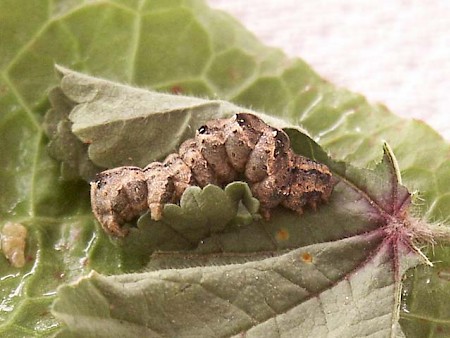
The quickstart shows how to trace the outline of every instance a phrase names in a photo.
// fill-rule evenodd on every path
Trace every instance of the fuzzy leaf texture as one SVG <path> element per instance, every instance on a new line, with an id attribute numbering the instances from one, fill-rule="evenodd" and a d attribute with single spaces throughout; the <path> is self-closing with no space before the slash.
<path id="1" fill-rule="evenodd" d="M 53 309 L 54 314 L 68 325 L 67 331 L 61 332 L 61 336 L 74 332 L 81 336 L 92 335 L 106 337 L 116 334 L 129 337 L 190 336 L 213 337 L 221 336 L 276 337 L 280 336 L 315 337 L 397 336 L 402 335 L 398 322 L 398 316 L 402 275 L 407 269 L 416 265 L 420 258 L 408 236 L 405 212 L 409 206 L 410 196 L 406 189 L 398 185 L 394 163 L 387 152 L 383 161 L 372 172 L 345 168 L 329 204 L 324 210 L 299 217 L 293 213 L 280 211 L 269 221 L 255 222 L 248 226 L 234 228 L 205 237 L 198 246 L 189 252 L 155 252 L 149 266 L 152 272 L 105 277 L 94 273 L 72 285 L 62 287 Z"/>
<path id="2" fill-rule="evenodd" d="M 64 116 L 54 116 L 56 124 L 43 117 L 50 106 L 46 96 L 59 82 L 53 71 L 55 62 L 85 73 L 155 90 L 214 98 L 263 112 L 273 119 L 266 122 L 282 127 L 303 127 L 334 158 L 362 168 L 375 166 L 382 154 L 382 140 L 390 144 L 398 160 L 405 186 L 420 193 L 415 208 L 418 215 L 432 221 L 447 220 L 450 212 L 450 179 L 449 144 L 426 125 L 397 117 L 381 106 L 369 104 L 362 96 L 335 87 L 318 76 L 303 61 L 287 59 L 282 52 L 262 45 L 236 21 L 224 13 L 209 9 L 203 1 L 152 1 L 122 0 L 85 2 L 68 0 L 50 1 L 0 1 L 0 152 L 3 158 L 0 173 L 0 227 L 9 221 L 21 223 L 28 228 L 26 252 L 27 262 L 23 268 L 13 268 L 2 255 L 0 265 L 2 300 L 0 310 L 0 335 L 6 337 L 29 336 L 48 336 L 60 331 L 63 326 L 50 311 L 57 287 L 74 281 L 95 269 L 99 273 L 62 289 L 54 312 L 69 324 L 73 311 L 67 302 L 76 292 L 93 291 L 92 300 L 105 288 L 112 294 L 121 283 L 136 281 L 132 288 L 138 295 L 141 284 L 151 283 L 141 275 L 120 275 L 126 272 L 139 272 L 148 261 L 148 254 L 157 249 L 148 268 L 157 290 L 165 278 L 174 280 L 167 291 L 172 296 L 177 284 L 190 285 L 184 296 L 207 293 L 197 283 L 203 275 L 206 285 L 217 291 L 214 280 L 221 271 L 236 276 L 241 272 L 230 269 L 238 265 L 248 272 L 259 270 L 277 286 L 275 267 L 271 273 L 266 266 L 305 252 L 304 259 L 313 261 L 308 267 L 317 273 L 321 267 L 330 281 L 316 284 L 314 291 L 293 277 L 291 285 L 287 280 L 278 284 L 294 292 L 290 303 L 276 304 L 270 298 L 258 311 L 259 317 L 252 318 L 253 312 L 235 313 L 240 322 L 232 330 L 251 328 L 255 336 L 264 318 L 272 318 L 270 327 L 281 312 L 285 323 L 293 323 L 289 312 L 313 302 L 323 301 L 330 306 L 343 300 L 335 293 L 336 301 L 322 300 L 358 276 L 363 279 L 367 264 L 360 270 L 353 264 L 365 254 L 376 270 L 389 274 L 379 278 L 387 284 L 386 292 L 394 291 L 397 284 L 389 266 L 394 261 L 388 254 L 384 263 L 371 254 L 379 242 L 382 255 L 395 246 L 380 244 L 387 239 L 384 229 L 380 238 L 367 243 L 364 250 L 349 249 L 358 238 L 365 213 L 350 217 L 357 211 L 345 206 L 339 209 L 343 221 L 350 219 L 345 235 L 325 215 L 336 206 L 338 199 L 299 220 L 304 226 L 292 228 L 289 217 L 280 212 L 273 218 L 287 222 L 287 231 L 272 233 L 279 241 L 268 243 L 271 234 L 260 231 L 277 230 L 275 223 L 252 222 L 251 200 L 244 187 L 231 187 L 226 193 L 232 202 L 223 210 L 235 210 L 235 201 L 247 199 L 246 211 L 207 237 L 202 225 L 186 239 L 186 246 L 170 243 L 172 229 L 168 227 L 143 236 L 147 241 L 156 232 L 160 237 L 147 247 L 132 233 L 126 243 L 112 241 L 97 228 L 90 210 L 87 183 L 77 180 L 61 180 L 61 173 L 65 178 L 88 177 L 105 165 L 100 155 L 93 163 L 87 155 L 86 145 L 72 132 L 72 122 Z M 406 271 L 400 315 L 401 329 L 407 337 L 445 337 L 449 335 L 450 251 L 448 246 L 437 245 L 427 253 L 435 264 L 433 268 L 422 266 Z M 228 316 L 243 306 L 228 288 L 222 294 L 208 296 L 220 309 L 229 309 Z M 314 144 L 293 129 L 291 133 L 297 152 L 326 160 Z M 106 306 L 109 297 L 88 312 L 84 303 L 81 312 L 97 315 L 110 325 L 108 318 L 125 315 L 128 308 L 114 310 Z M 49 134 L 61 136 L 63 144 L 72 144 L 72 154 L 60 152 L 61 148 L 46 151 L 49 142 L 42 125 Z M 192 265 L 198 276 L 171 277 L 167 263 L 182 270 Z M 401 259 L 398 272 L 416 263 L 398 244 Z M 369 326 L 364 310 L 367 303 L 359 303 L 351 308 Z M 305 321 L 312 329 L 328 328 L 314 318 Z M 145 215 L 139 222 L 138 228 L 153 229 Z M 375 297 L 390 304 L 389 311 L 395 312 L 392 297 Z M 350 306 L 363 299 L 362 293 L 349 298 Z M 69 111 L 75 102 L 63 100 L 58 103 Z M 329 315 L 331 330 L 333 309 L 325 308 L 318 313 Z M 160 147 L 160 155 L 176 147 L 174 143 Z M 303 271 L 305 260 L 288 263 Z M 347 170 L 338 165 L 333 169 L 345 178 Z M 340 255 L 334 251 L 340 246 L 351 251 Z M 376 328 L 388 326 L 379 315 Z M 390 330 L 373 334 L 381 336 L 398 333 Z M 140 154 L 133 153 L 134 161 L 145 161 Z M 191 323 L 200 323 L 204 310 Z M 382 289 L 358 283 L 372 291 Z M 136 320 L 135 329 L 143 329 L 140 321 Z M 217 256 L 221 251 L 238 254 Z M 62 165 L 52 157 L 64 157 Z M 333 263 L 344 255 L 341 265 Z M 295 283 L 306 287 L 298 290 Z M 216 116 L 200 115 L 208 119 Z M 375 227 L 368 232 L 376 234 Z"/>

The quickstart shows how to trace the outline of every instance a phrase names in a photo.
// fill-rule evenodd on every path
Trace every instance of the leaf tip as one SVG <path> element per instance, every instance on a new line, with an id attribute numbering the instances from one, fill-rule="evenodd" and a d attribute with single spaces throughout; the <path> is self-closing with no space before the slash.
<path id="1" fill-rule="evenodd" d="M 397 181 L 401 186 L 402 184 L 401 172 L 400 170 L 398 162 L 394 153 L 391 147 L 387 142 L 388 141 L 384 141 L 383 144 L 384 159 L 386 159 L 391 165 L 394 170 Z"/>
<path id="2" fill-rule="evenodd" d="M 61 65 L 55 63 L 54 65 L 54 69 L 58 77 L 61 78 L 65 76 L 70 70 L 67 68 Z"/>

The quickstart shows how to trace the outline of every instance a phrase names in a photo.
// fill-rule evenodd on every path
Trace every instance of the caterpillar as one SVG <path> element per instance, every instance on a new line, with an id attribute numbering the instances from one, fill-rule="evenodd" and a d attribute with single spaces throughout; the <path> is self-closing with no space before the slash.
<path id="1" fill-rule="evenodd" d="M 127 230 L 121 225 L 134 219 L 149 209 L 152 220 L 161 220 L 164 204 L 179 202 L 182 194 L 190 186 L 195 185 L 201 187 L 211 184 L 222 186 L 239 179 L 245 180 L 249 185 L 253 195 L 260 203 L 260 213 L 266 218 L 270 217 L 270 210 L 280 205 L 301 214 L 306 206 L 315 210 L 320 202 L 328 200 L 333 190 L 332 174 L 326 165 L 294 153 L 290 146 L 290 140 L 285 132 L 268 125 L 255 115 L 247 113 L 238 113 L 231 118 L 211 120 L 197 130 L 195 137 L 187 140 L 180 145 L 179 152 L 168 155 L 164 161 L 151 163 L 144 168 L 125 166 L 111 169 L 99 173 L 91 184 L 91 206 L 97 220 L 108 233 L 121 237 L 127 235 Z"/>

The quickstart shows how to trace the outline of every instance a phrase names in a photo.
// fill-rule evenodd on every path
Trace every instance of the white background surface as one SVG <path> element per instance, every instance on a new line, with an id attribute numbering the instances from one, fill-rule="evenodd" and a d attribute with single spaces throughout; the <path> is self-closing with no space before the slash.
<path id="1" fill-rule="evenodd" d="M 237 19 L 267 45 L 281 48 L 290 56 L 303 58 L 323 77 L 338 85 L 363 94 L 372 102 L 382 102 L 396 114 L 425 121 L 450 141 L 450 0 L 381 0 L 377 1 L 349 0 L 208 0 L 211 7 L 225 10 Z"/>

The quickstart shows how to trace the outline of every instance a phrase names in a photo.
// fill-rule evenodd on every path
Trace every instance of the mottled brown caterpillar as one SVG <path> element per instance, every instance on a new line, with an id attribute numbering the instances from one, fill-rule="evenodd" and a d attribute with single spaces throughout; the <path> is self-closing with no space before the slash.
<path id="1" fill-rule="evenodd" d="M 203 187 L 210 183 L 221 187 L 240 178 L 249 184 L 254 197 L 260 201 L 260 212 L 267 219 L 270 215 L 270 210 L 280 205 L 301 214 L 306 206 L 316 209 L 318 203 L 328 200 L 333 188 L 332 175 L 327 166 L 302 156 L 296 154 L 291 150 L 289 138 L 285 132 L 268 125 L 255 115 L 244 113 L 239 113 L 229 119 L 221 119 L 211 120 L 197 130 L 194 138 L 186 140 L 180 147 L 178 153 L 171 154 L 162 162 L 153 162 L 143 169 L 130 166 L 119 167 L 101 172 L 91 184 L 91 202 L 94 215 L 106 231 L 114 235 L 123 236 L 128 232 L 121 226 L 149 209 L 152 219 L 161 220 L 164 204 L 178 202 L 186 188 L 193 185 Z"/>

